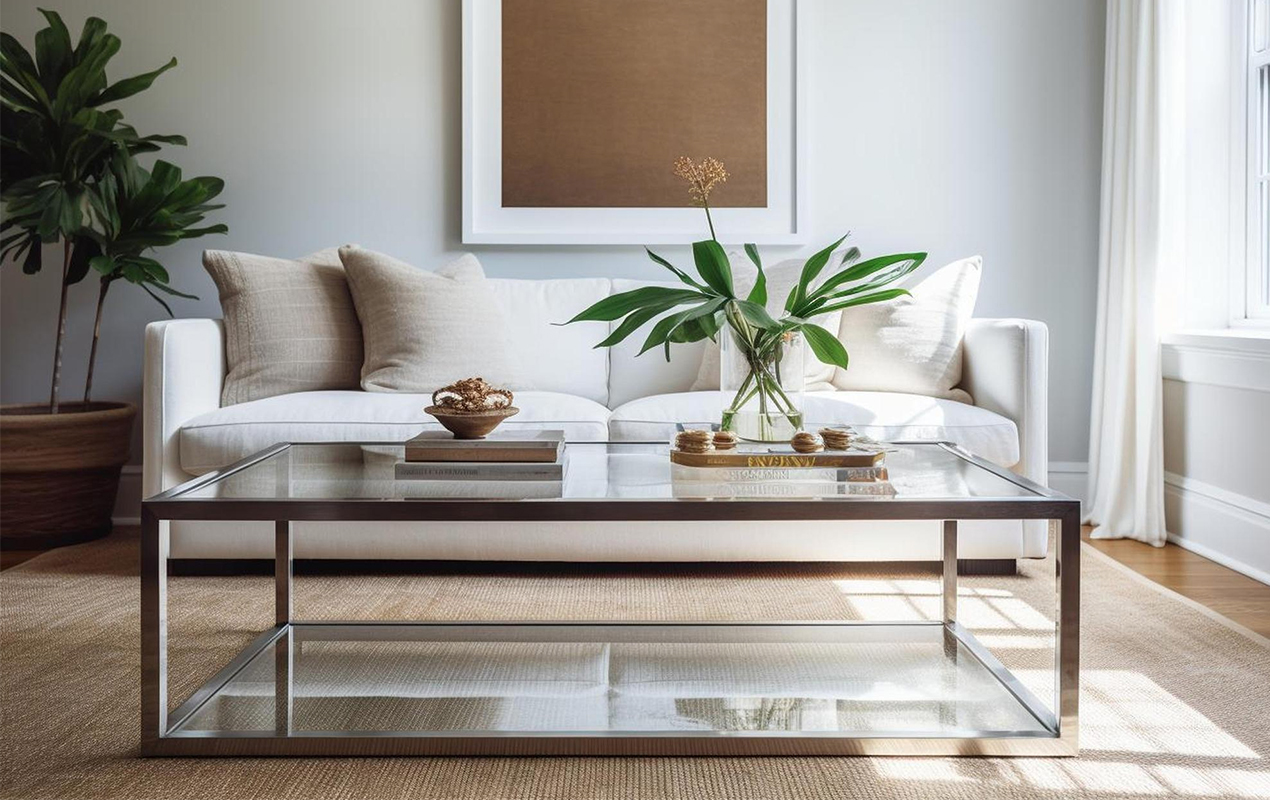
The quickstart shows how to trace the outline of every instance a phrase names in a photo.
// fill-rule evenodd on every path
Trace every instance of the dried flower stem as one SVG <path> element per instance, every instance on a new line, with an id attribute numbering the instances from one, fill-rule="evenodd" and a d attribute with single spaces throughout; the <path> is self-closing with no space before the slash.
<path id="1" fill-rule="evenodd" d="M 711 234 L 711 238 L 718 241 L 709 207 L 709 197 L 716 186 L 725 182 L 729 176 L 721 161 L 711 157 L 704 158 L 700 163 L 696 163 L 686 156 L 680 156 L 674 163 L 674 174 L 686 180 L 689 185 L 689 192 L 692 202 L 704 209 Z"/>

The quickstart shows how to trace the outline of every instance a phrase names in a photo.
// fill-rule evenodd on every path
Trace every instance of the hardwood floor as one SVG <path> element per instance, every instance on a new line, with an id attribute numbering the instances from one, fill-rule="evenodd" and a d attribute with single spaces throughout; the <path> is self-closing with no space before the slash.
<path id="1" fill-rule="evenodd" d="M 1260 634 L 1270 637 L 1270 587 L 1196 554 L 1172 544 L 1157 548 L 1131 540 L 1090 540 L 1088 527 L 1082 531 L 1083 539 L 1096 549 L 1144 576 Z"/>
<path id="2" fill-rule="evenodd" d="M 10 550 L 0 548 L 0 570 L 5 570 L 22 563 L 47 551 L 29 550 Z"/>
<path id="3" fill-rule="evenodd" d="M 1131 540 L 1089 540 L 1087 527 L 1082 533 L 1084 539 L 1093 547 L 1144 576 L 1205 606 L 1265 636 L 1270 636 L 1270 587 L 1193 553 L 1171 544 L 1163 548 L 1155 548 Z M 0 569 L 8 569 L 39 555 L 42 551 L 0 550 Z"/>

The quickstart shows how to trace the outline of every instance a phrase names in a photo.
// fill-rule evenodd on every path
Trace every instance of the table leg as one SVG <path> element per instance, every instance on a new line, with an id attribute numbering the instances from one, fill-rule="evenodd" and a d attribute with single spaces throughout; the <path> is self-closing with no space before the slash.
<path id="1" fill-rule="evenodd" d="M 957 552 L 958 524 L 956 520 L 947 520 L 943 522 L 942 539 L 943 566 L 942 581 L 943 619 L 944 625 L 950 625 L 956 621 L 957 611 Z"/>
<path id="2" fill-rule="evenodd" d="M 945 520 L 942 525 L 942 576 L 941 580 L 943 653 L 946 662 L 943 680 L 945 697 L 954 696 L 956 689 L 955 672 L 959 647 L 959 643 L 953 628 L 957 614 L 957 520 Z M 939 709 L 940 723 L 948 728 L 955 728 L 957 724 L 956 702 L 942 701 Z"/>
<path id="3" fill-rule="evenodd" d="M 142 509 L 141 573 L 141 687 L 142 721 L 141 740 L 143 753 L 149 751 L 167 731 L 168 718 L 167 665 L 167 563 L 169 552 L 169 522 L 158 519 L 155 513 Z"/>
<path id="4" fill-rule="evenodd" d="M 292 629 L 288 628 L 274 643 L 275 655 L 275 735 L 286 736 L 292 732 L 293 710 L 293 695 L 292 688 L 294 643 L 292 637 Z"/>
<path id="5" fill-rule="evenodd" d="M 290 522 L 284 520 L 275 522 L 275 623 L 288 628 L 275 643 L 275 733 L 282 736 L 290 734 L 292 721 L 292 681 L 293 653 L 292 632 L 290 625 L 293 615 L 293 595 L 292 590 L 293 568 L 293 547 Z"/>
<path id="6" fill-rule="evenodd" d="M 293 609 L 292 590 L 293 563 L 292 552 L 292 538 L 289 520 L 275 522 L 275 624 L 286 625 L 291 622 Z"/>
<path id="7" fill-rule="evenodd" d="M 1079 681 L 1079 635 L 1080 571 L 1080 513 L 1078 503 L 1061 517 L 1056 543 L 1057 602 L 1058 610 L 1055 657 L 1057 674 L 1055 708 L 1061 740 L 1070 743 L 1074 753 L 1078 745 L 1077 738 Z"/>

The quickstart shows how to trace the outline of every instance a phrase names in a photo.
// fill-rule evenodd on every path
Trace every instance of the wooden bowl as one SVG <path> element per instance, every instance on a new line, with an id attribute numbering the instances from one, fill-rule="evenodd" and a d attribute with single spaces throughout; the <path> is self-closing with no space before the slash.
<path id="1" fill-rule="evenodd" d="M 436 418 L 442 426 L 451 432 L 456 439 L 467 440 L 482 439 L 497 428 L 503 420 L 520 412 L 515 406 L 478 412 L 469 412 L 457 411 L 432 404 L 425 409 L 426 413 Z"/>

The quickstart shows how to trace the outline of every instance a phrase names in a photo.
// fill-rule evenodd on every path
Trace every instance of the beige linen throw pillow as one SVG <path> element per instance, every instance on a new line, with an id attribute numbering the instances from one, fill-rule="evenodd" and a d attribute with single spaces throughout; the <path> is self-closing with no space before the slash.
<path id="1" fill-rule="evenodd" d="M 226 406 L 293 392 L 358 388 L 363 350 L 361 330 L 338 253 L 333 247 L 295 260 L 208 249 L 203 255 L 203 264 L 218 289 L 225 327 L 227 371 L 220 402 Z"/>
<path id="2" fill-rule="evenodd" d="M 805 260 L 791 259 L 765 267 L 768 290 L 768 301 L 766 307 L 770 314 L 778 319 L 784 315 L 784 305 L 786 298 L 801 276 Z M 714 390 L 720 389 L 720 348 L 717 342 L 707 340 L 698 376 L 689 391 Z M 834 367 L 821 362 L 806 347 L 804 391 L 831 390 Z M 735 253 L 728 253 L 734 276 L 734 286 L 737 296 L 744 298 L 753 287 L 757 277 L 757 270 L 747 256 Z M 836 335 L 840 324 L 841 311 L 814 318 L 816 323 Z"/>
<path id="3" fill-rule="evenodd" d="M 975 256 L 948 264 L 909 288 L 912 294 L 889 302 L 848 308 L 843 313 L 838 336 L 849 352 L 849 368 L 834 370 L 833 385 L 841 390 L 902 392 L 970 402 L 969 394 L 958 388 L 962 375 L 962 346 L 964 334 L 973 314 L 980 281 L 982 258 Z"/>
<path id="4" fill-rule="evenodd" d="M 517 389 L 521 373 L 512 350 L 508 323 L 475 256 L 467 254 L 434 272 L 417 269 L 409 264 L 377 252 L 351 246 L 340 248 L 339 256 L 344 265 L 363 332 L 365 352 L 360 384 L 366 391 L 429 393 L 465 377 L 481 376 L 494 385 Z"/>

